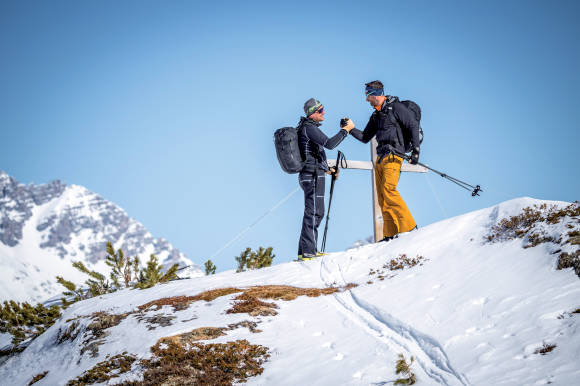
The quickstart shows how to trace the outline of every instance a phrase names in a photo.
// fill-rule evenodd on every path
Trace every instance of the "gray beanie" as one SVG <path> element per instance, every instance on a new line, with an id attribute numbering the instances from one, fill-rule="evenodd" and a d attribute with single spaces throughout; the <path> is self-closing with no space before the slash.
<path id="1" fill-rule="evenodd" d="M 322 106 L 321 102 L 313 98 L 308 99 L 304 104 L 304 111 L 307 117 L 316 111 Z"/>

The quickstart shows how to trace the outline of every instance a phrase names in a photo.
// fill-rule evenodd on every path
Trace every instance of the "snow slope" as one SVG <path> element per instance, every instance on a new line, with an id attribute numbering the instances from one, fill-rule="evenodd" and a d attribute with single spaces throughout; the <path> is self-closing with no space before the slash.
<path id="1" fill-rule="evenodd" d="M 446 220 L 403 235 L 388 243 L 371 244 L 331 254 L 312 262 L 282 264 L 260 270 L 242 273 L 226 272 L 193 280 L 182 280 L 144 290 L 127 290 L 77 303 L 66 310 L 62 318 L 19 355 L 8 360 L 0 369 L 0 380 L 11 385 L 27 385 L 34 375 L 49 371 L 37 385 L 63 385 L 105 358 L 126 351 L 144 359 L 151 356 L 150 348 L 162 337 L 180 334 L 201 327 L 218 327 L 246 320 L 258 322 L 259 333 L 252 333 L 246 328 L 235 329 L 207 344 L 244 339 L 269 348 L 271 356 L 264 366 L 264 374 L 249 379 L 248 385 L 386 385 L 396 381 L 395 363 L 399 354 L 416 358 L 412 367 L 419 385 L 506 385 L 577 384 L 580 377 L 580 314 L 571 313 L 580 307 L 580 279 L 572 269 L 556 270 L 556 249 L 574 251 L 572 244 L 543 243 L 531 248 L 523 248 L 526 241 L 519 239 L 490 243 L 487 238 L 491 228 L 503 218 L 518 214 L 525 206 L 546 203 L 563 207 L 569 204 L 522 198 Z M 120 314 L 133 311 L 139 306 L 159 298 L 182 295 L 195 295 L 205 290 L 232 286 L 243 287 L 271 284 L 285 284 L 300 287 L 324 287 L 357 283 L 358 287 L 330 295 L 311 298 L 303 296 L 291 301 L 276 301 L 278 315 L 252 317 L 246 314 L 226 314 L 236 294 L 219 297 L 211 302 L 197 301 L 185 310 L 175 311 L 169 306 L 145 314 L 151 316 L 161 313 L 174 318 L 170 326 L 148 329 L 146 323 L 131 315 L 110 329 L 96 359 L 80 352 L 82 338 L 56 345 L 59 329 L 65 330 L 75 317 L 84 325 L 91 321 L 86 316 L 98 311 Z M 388 271 L 382 265 L 402 254 L 412 257 L 423 256 L 422 264 L 401 270 Z M 570 229 L 579 229 L 578 219 L 566 219 L 545 229 L 564 235 Z M 533 354 L 544 343 L 557 345 L 553 351 L 545 355 Z M 139 368 L 135 369 L 115 380 L 139 379 Z"/>

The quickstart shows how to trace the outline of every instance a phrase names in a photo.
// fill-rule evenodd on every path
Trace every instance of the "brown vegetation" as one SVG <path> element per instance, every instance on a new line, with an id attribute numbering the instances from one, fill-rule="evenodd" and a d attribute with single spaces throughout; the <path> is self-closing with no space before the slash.
<path id="1" fill-rule="evenodd" d="M 78 328 L 79 324 L 78 320 L 73 320 L 73 321 L 63 332 L 59 327 L 59 330 L 57 334 L 56 344 L 61 344 L 66 341 L 73 341 L 78 335 L 81 331 L 82 330 Z"/>
<path id="2" fill-rule="evenodd" d="M 207 327 L 202 327 L 193 330 L 189 332 L 173 336 L 161 338 L 158 342 L 158 344 L 165 344 L 174 343 L 182 346 L 187 347 L 191 346 L 192 342 L 203 340 L 210 340 L 226 335 L 223 331 L 227 328 Z"/>
<path id="3" fill-rule="evenodd" d="M 576 274 L 580 277 L 580 248 L 574 252 L 570 254 L 566 252 L 564 252 L 559 255 L 557 269 L 560 270 L 568 268 L 573 268 Z"/>
<path id="4" fill-rule="evenodd" d="M 108 329 L 117 325 L 132 313 L 116 314 L 110 314 L 106 312 L 96 312 L 87 317 L 92 319 L 84 330 L 80 324 L 79 318 L 69 319 L 73 322 L 64 330 L 59 329 L 56 339 L 56 344 L 61 344 L 66 341 L 74 341 L 80 333 L 83 332 L 83 339 L 81 350 L 81 355 L 89 351 L 92 357 L 98 357 L 98 347 L 106 342 L 104 340 L 109 334 Z"/>
<path id="5" fill-rule="evenodd" d="M 252 316 L 272 316 L 277 315 L 277 311 L 273 310 L 279 307 L 274 303 L 264 302 L 256 298 L 248 298 L 235 303 L 232 307 L 225 312 L 229 314 L 234 313 L 246 313 Z"/>
<path id="6" fill-rule="evenodd" d="M 521 238 L 525 240 L 523 247 L 526 248 L 534 247 L 544 243 L 551 243 L 556 244 L 562 247 L 567 244 L 574 245 L 580 245 L 580 229 L 577 228 L 580 223 L 580 205 L 577 201 L 563 208 L 559 208 L 555 205 L 549 206 L 545 204 L 524 208 L 520 214 L 503 219 L 497 224 L 493 226 L 490 233 L 486 238 L 490 242 L 511 240 L 517 238 Z M 580 277 L 580 248 L 575 251 L 562 252 L 562 248 L 556 250 L 553 254 L 559 253 L 557 268 L 559 270 L 569 268 L 573 268 L 576 274 Z M 556 224 L 565 219 L 568 223 L 564 225 L 571 231 L 557 235 L 548 235 L 544 228 L 535 226 L 542 224 Z M 562 240 L 567 236 L 566 242 Z"/>
<path id="7" fill-rule="evenodd" d="M 34 376 L 32 380 L 28 383 L 28 386 L 30 386 L 44 378 L 48 373 L 48 371 L 45 371 L 41 373 Z"/>
<path id="8" fill-rule="evenodd" d="M 137 308 L 141 311 L 148 311 L 150 307 L 155 307 L 155 311 L 160 309 L 164 306 L 168 305 L 173 307 L 174 311 L 179 311 L 187 309 L 192 302 L 203 300 L 207 302 L 212 301 L 219 297 L 228 295 L 233 293 L 242 292 L 242 290 L 240 289 L 228 287 L 229 288 L 223 288 L 205 291 L 195 296 L 179 296 L 157 299 L 142 305 Z"/>
<path id="9" fill-rule="evenodd" d="M 538 354 L 545 355 L 550 352 L 554 350 L 557 346 L 554 344 L 547 344 L 544 342 L 542 346 L 539 348 L 535 350 L 534 354 Z"/>
<path id="10" fill-rule="evenodd" d="M 131 313 L 117 314 L 111 314 L 102 311 L 91 314 L 92 322 L 86 327 L 85 338 L 81 351 L 81 355 L 88 351 L 89 351 L 92 357 L 98 357 L 98 347 L 105 343 L 105 339 L 109 334 L 108 329 L 117 325 Z"/>
<path id="11" fill-rule="evenodd" d="M 92 368 L 86 371 L 78 377 L 68 382 L 65 386 L 82 386 L 105 382 L 131 370 L 131 368 L 136 359 L 134 355 L 127 354 L 127 351 L 122 354 L 119 354 L 97 364 Z"/>
<path id="12" fill-rule="evenodd" d="M 415 258 L 410 258 L 405 254 L 401 254 L 395 258 L 390 260 L 382 266 L 382 269 L 369 269 L 369 276 L 374 276 L 381 281 L 383 281 L 386 279 L 390 279 L 396 276 L 396 274 L 387 274 L 387 271 L 391 271 L 402 270 L 406 268 L 411 268 L 417 265 L 422 265 L 427 260 L 423 256 L 419 255 Z M 372 284 L 372 280 L 368 280 L 367 284 Z"/>
<path id="13" fill-rule="evenodd" d="M 579 229 L 574 231 L 569 232 L 566 234 L 570 237 L 569 238 L 566 242 L 567 243 L 569 243 L 573 245 L 580 245 L 580 233 Z"/>
<path id="14" fill-rule="evenodd" d="M 151 350 L 154 354 L 151 359 L 141 361 L 141 366 L 145 369 L 143 382 L 126 382 L 124 385 L 228 385 L 245 382 L 248 377 L 257 376 L 263 372 L 262 364 L 269 358 L 268 348 L 260 345 L 253 345 L 244 339 L 220 344 L 208 344 L 192 343 L 184 346 L 178 341 L 167 341 L 159 341 Z"/>
<path id="15" fill-rule="evenodd" d="M 161 338 L 158 342 L 167 344 L 171 342 L 187 347 L 191 346 L 192 342 L 195 342 L 203 340 L 211 340 L 226 335 L 224 332 L 233 330 L 238 328 L 245 327 L 249 329 L 253 333 L 258 333 L 262 331 L 256 328 L 257 322 L 243 321 L 233 324 L 229 324 L 228 327 L 201 327 L 185 333 L 173 336 Z"/>
<path id="16" fill-rule="evenodd" d="M 580 205 L 576 202 L 564 208 L 559 208 L 555 205 L 548 207 L 547 203 L 524 208 L 520 214 L 503 219 L 497 224 L 493 226 L 490 233 L 487 237 L 488 242 L 511 240 L 517 238 L 523 238 L 528 234 L 531 242 L 526 246 L 532 247 L 544 242 L 561 242 L 555 240 L 551 237 L 547 237 L 540 234 L 529 234 L 535 225 L 544 222 L 551 224 L 558 224 L 564 217 L 577 218 L 580 216 Z"/>
<path id="17" fill-rule="evenodd" d="M 356 287 L 356 284 L 351 283 L 343 287 L 309 288 L 303 288 L 284 285 L 272 285 L 256 286 L 248 288 L 234 299 L 239 301 L 235 303 L 232 308 L 226 311 L 228 313 L 247 313 L 253 316 L 272 316 L 278 313 L 274 310 L 279 307 L 274 303 L 270 303 L 259 300 L 264 299 L 283 300 L 288 301 L 293 300 L 300 296 L 317 297 L 323 295 L 327 295 L 346 290 Z"/>
<path id="18" fill-rule="evenodd" d="M 421 261 L 424 260 L 423 256 L 418 255 L 416 258 L 410 258 L 405 254 L 401 254 L 396 258 L 391 260 L 382 268 L 387 268 L 392 271 L 397 270 L 402 270 L 406 268 L 410 268 L 418 265 L 422 265 Z"/>

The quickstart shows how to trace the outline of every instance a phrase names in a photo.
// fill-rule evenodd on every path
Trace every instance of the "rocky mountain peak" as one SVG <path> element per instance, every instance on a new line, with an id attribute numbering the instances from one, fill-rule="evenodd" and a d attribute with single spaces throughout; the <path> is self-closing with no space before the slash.
<path id="1" fill-rule="evenodd" d="M 54 259 L 60 264 L 70 265 L 72 261 L 82 261 L 91 266 L 102 266 L 106 255 L 105 251 L 107 242 L 113 243 L 115 249 L 121 249 L 129 256 L 139 256 L 144 260 L 148 259 L 150 254 L 155 254 L 166 268 L 176 263 L 183 267 L 192 263 L 165 239 L 153 237 L 144 226 L 129 216 L 122 208 L 81 186 L 75 185 L 68 185 L 58 180 L 39 185 L 31 184 L 25 186 L 3 172 L 0 175 L 0 263 L 10 265 L 21 264 L 8 279 L 33 288 L 36 283 L 25 283 L 33 280 L 30 271 L 35 267 L 51 265 L 46 261 L 39 262 L 39 260 Z M 44 285 L 51 290 L 38 291 L 52 295 L 58 286 Z M 193 276 L 202 275 L 201 269 L 194 264 Z M 54 282 L 54 275 L 49 275 L 43 283 Z M 10 298 L 9 294 L 1 294 L 3 298 Z M 41 298 L 46 296 L 34 296 Z"/>

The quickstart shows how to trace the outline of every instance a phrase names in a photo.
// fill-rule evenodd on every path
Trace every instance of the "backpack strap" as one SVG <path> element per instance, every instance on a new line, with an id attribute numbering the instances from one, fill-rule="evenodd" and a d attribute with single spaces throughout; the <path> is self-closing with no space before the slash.
<path id="1" fill-rule="evenodd" d="M 395 97 L 389 96 L 386 101 L 387 105 L 387 112 L 386 114 L 390 121 L 394 124 L 397 129 L 397 136 L 400 144 L 404 147 L 404 138 L 402 134 L 402 131 L 401 126 L 398 121 L 394 115 L 394 106 L 393 102 L 397 101 Z"/>

